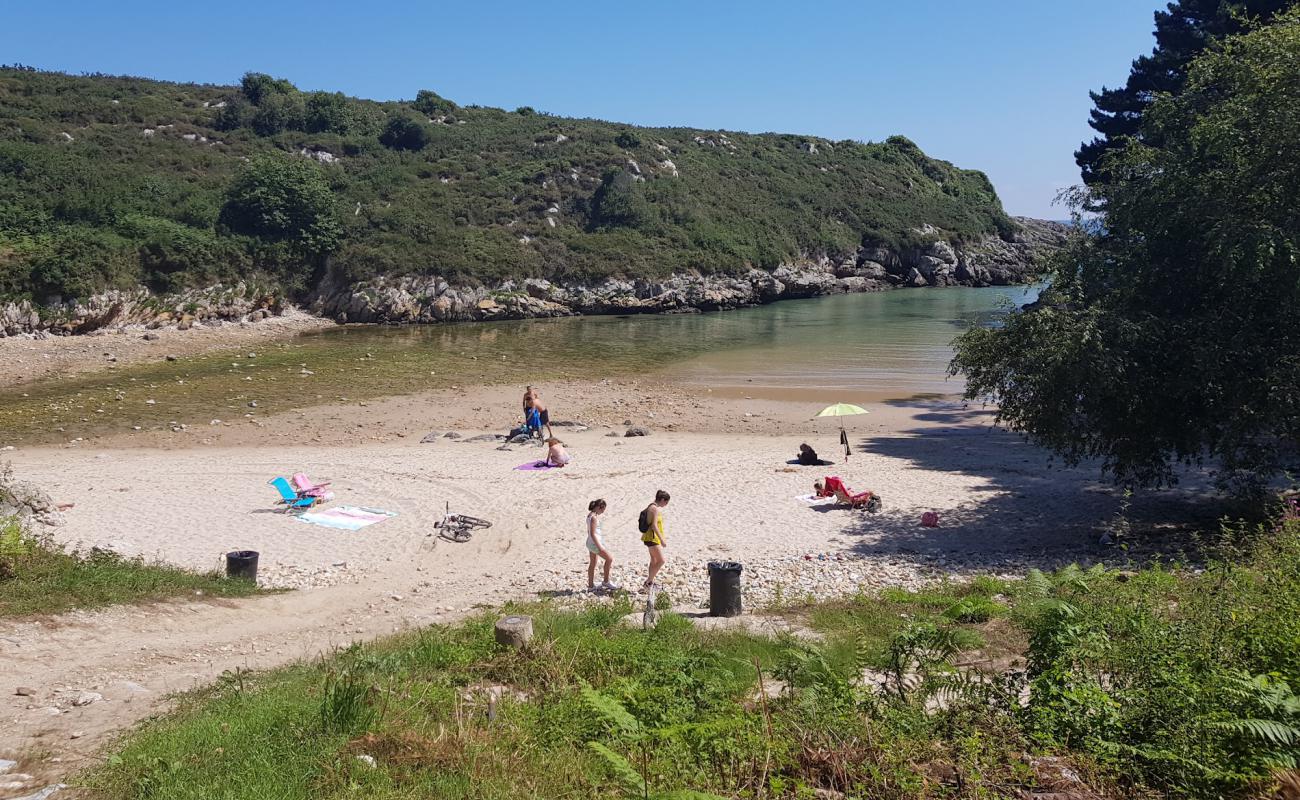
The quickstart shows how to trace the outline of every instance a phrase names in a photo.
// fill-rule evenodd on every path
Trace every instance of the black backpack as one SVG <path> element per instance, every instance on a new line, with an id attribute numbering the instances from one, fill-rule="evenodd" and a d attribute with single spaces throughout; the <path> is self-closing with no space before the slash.
<path id="1" fill-rule="evenodd" d="M 650 522 L 648 516 L 648 508 L 641 510 L 638 520 L 638 525 L 639 531 L 643 534 L 649 531 L 650 527 Z"/>

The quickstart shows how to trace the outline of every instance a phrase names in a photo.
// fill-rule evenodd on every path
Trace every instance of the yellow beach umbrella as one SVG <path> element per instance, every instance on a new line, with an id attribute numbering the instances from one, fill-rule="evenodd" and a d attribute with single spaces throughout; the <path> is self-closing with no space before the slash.
<path id="1" fill-rule="evenodd" d="M 839 403 L 827 407 L 817 414 L 815 418 L 830 417 L 841 417 L 868 414 L 867 410 L 856 405 L 844 403 Z M 841 443 L 844 447 L 846 459 L 850 457 L 851 451 L 845 429 L 841 419 Z"/>
<path id="2" fill-rule="evenodd" d="M 827 407 L 817 414 L 816 417 L 841 417 L 868 414 L 868 411 L 856 405 L 844 403 L 839 403 Z"/>

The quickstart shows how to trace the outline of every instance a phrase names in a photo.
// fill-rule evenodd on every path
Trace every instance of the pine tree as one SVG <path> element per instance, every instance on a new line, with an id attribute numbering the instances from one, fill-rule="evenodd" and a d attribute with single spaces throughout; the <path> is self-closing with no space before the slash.
<path id="1" fill-rule="evenodd" d="M 1122 145 L 1125 139 L 1141 135 L 1143 114 L 1159 93 L 1178 94 L 1185 83 L 1188 64 L 1214 42 L 1245 31 L 1254 23 L 1270 21 L 1281 11 L 1296 5 L 1295 0 L 1179 0 L 1168 4 L 1167 10 L 1154 13 L 1156 46 L 1151 54 L 1135 59 L 1125 86 L 1090 93 L 1096 107 L 1090 113 L 1090 126 L 1102 135 L 1082 144 L 1075 156 L 1085 182 L 1090 185 L 1109 181 L 1103 158 Z"/>

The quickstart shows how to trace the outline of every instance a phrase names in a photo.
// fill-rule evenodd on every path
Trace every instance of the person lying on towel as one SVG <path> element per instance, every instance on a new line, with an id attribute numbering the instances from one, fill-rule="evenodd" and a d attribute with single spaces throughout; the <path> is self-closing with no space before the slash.
<path id="1" fill-rule="evenodd" d="M 826 498 L 833 497 L 839 502 L 847 504 L 854 508 L 861 508 L 873 512 L 879 510 L 881 502 L 878 496 L 869 491 L 855 493 L 845 485 L 839 477 L 831 476 L 814 482 L 814 489 L 817 497 Z"/>

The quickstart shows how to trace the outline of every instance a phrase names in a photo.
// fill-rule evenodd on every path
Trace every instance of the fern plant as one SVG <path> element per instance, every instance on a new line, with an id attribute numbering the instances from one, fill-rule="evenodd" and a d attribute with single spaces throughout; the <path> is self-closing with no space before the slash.
<path id="1" fill-rule="evenodd" d="M 588 747 L 601 758 L 627 797 L 645 800 L 726 800 L 716 795 L 687 789 L 652 790 L 649 783 L 648 768 L 650 757 L 649 740 L 673 735 L 671 729 L 648 729 L 618 700 L 603 694 L 584 683 L 580 689 L 582 698 L 589 709 L 607 724 L 616 738 L 632 749 L 638 751 L 641 769 L 634 767 L 627 757 L 601 742 L 589 740 Z"/>
<path id="2" fill-rule="evenodd" d="M 1285 680 L 1267 675 L 1251 675 L 1244 671 L 1232 675 L 1221 691 L 1241 716 L 1231 719 L 1209 721 L 1208 726 L 1226 735 L 1231 741 L 1231 750 L 1236 756 L 1230 765 L 1233 771 L 1255 774 L 1272 770 L 1296 769 L 1300 764 L 1300 698 Z"/>
<path id="3" fill-rule="evenodd" d="M 972 624 L 986 622 L 1005 613 L 1007 608 L 1003 605 L 986 597 L 972 595 L 961 599 L 943 612 L 944 617 L 952 622 Z"/>
<path id="4" fill-rule="evenodd" d="M 889 663 L 888 670 L 894 683 L 894 687 L 900 699 L 906 700 L 910 692 L 923 688 L 937 687 L 936 678 L 949 670 L 952 659 L 963 649 L 962 632 L 950 627 L 937 625 L 931 622 L 919 622 L 910 624 L 895 634 L 890 643 L 888 655 Z"/>

